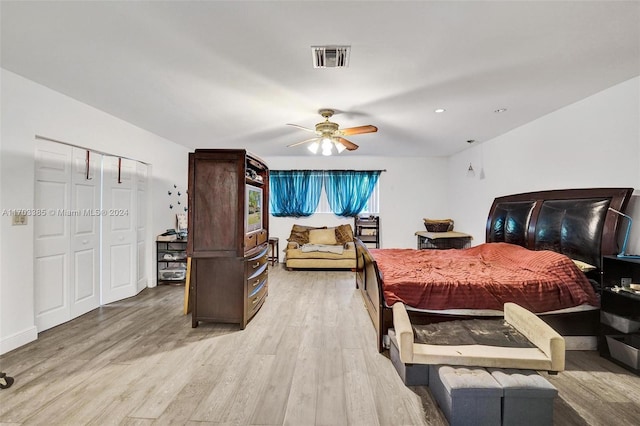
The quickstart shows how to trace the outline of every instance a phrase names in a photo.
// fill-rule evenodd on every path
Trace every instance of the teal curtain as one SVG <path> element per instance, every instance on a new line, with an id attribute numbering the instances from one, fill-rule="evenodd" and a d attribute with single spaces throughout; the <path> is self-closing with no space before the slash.
<path id="1" fill-rule="evenodd" d="M 270 173 L 270 208 L 272 216 L 281 217 L 304 217 L 311 216 L 317 208 L 320 198 L 322 187 L 323 171 L 301 170 L 272 170 Z"/>
<path id="2" fill-rule="evenodd" d="M 357 216 L 365 207 L 371 194 L 378 180 L 381 171 L 332 170 L 334 171 L 325 171 L 324 176 L 324 182 L 325 190 L 331 210 L 338 216 L 351 217 Z"/>

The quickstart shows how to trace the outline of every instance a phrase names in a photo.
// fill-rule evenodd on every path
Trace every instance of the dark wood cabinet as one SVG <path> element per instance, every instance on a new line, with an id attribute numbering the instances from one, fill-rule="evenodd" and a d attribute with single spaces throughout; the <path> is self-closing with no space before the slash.
<path id="1" fill-rule="evenodd" d="M 199 321 L 238 323 L 243 329 L 264 302 L 268 291 L 268 225 L 269 169 L 263 161 L 243 150 L 199 149 L 189 155 L 189 224 L 187 253 L 192 258 L 190 292 L 192 311 L 192 326 L 196 327 Z"/>
<path id="2" fill-rule="evenodd" d="M 613 256 L 604 256 L 603 261 L 603 288 L 601 296 L 601 330 L 598 343 L 599 354 L 640 375 L 640 291 L 636 292 L 630 287 L 630 283 L 640 283 L 640 259 L 620 258 Z"/>

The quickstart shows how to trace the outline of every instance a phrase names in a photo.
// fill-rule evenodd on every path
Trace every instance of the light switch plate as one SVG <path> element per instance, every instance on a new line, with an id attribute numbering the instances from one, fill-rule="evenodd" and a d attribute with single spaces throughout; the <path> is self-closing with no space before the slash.
<path id="1" fill-rule="evenodd" d="M 26 225 L 27 223 L 27 215 L 25 214 L 14 214 L 12 217 L 12 224 L 13 226 L 20 225 Z"/>

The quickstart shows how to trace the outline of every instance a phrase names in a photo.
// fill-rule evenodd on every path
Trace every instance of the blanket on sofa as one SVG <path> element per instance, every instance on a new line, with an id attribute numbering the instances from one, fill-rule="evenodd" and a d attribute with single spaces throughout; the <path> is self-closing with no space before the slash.
<path id="1" fill-rule="evenodd" d="M 316 244 L 312 244 L 308 243 L 301 246 L 301 252 L 328 252 L 337 254 L 341 255 L 345 248 L 341 245 L 334 245 Z"/>

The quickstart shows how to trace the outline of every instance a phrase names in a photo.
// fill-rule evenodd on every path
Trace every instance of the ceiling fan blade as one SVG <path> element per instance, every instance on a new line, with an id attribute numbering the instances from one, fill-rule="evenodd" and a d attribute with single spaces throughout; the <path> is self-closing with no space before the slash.
<path id="1" fill-rule="evenodd" d="M 341 133 L 346 136 L 360 134 L 377 132 L 378 128 L 376 126 L 370 125 L 364 125 L 366 126 L 361 126 L 348 128 L 344 129 L 341 130 Z"/>
<path id="2" fill-rule="evenodd" d="M 305 127 L 299 125 L 287 123 L 287 125 L 295 127 L 300 129 L 303 130 L 311 132 L 316 133 L 316 130 Z"/>
<path id="3" fill-rule="evenodd" d="M 336 137 L 337 141 L 346 147 L 346 149 L 352 151 L 357 149 L 358 147 L 359 146 L 346 139 L 342 137 Z"/>
<path id="4" fill-rule="evenodd" d="M 312 138 L 291 144 L 286 147 L 292 147 L 296 146 L 313 141 L 321 139 L 317 137 L 313 138 Z"/>

